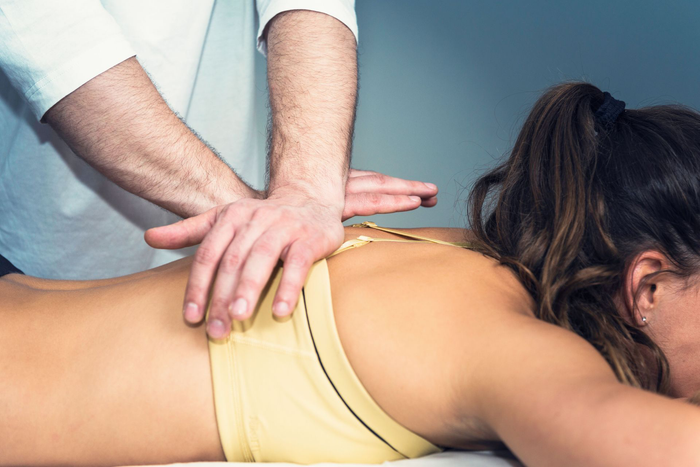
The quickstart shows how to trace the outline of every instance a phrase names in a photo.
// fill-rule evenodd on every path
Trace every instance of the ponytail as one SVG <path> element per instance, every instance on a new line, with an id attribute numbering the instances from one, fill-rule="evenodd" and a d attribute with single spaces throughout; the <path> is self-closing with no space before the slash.
<path id="1" fill-rule="evenodd" d="M 616 131 L 627 117 L 624 113 L 611 122 L 601 122 L 593 116 L 605 101 L 605 94 L 594 86 L 584 83 L 567 83 L 551 88 L 538 100 L 523 126 L 508 159 L 476 182 L 469 199 L 470 222 L 478 243 L 485 253 L 513 270 L 535 301 L 537 318 L 572 331 L 586 339 L 604 356 L 622 383 L 664 392 L 668 389 L 668 364 L 659 347 L 645 334 L 619 316 L 613 297 L 620 290 L 628 253 L 621 250 L 610 234 L 608 188 L 600 177 L 616 150 Z"/>

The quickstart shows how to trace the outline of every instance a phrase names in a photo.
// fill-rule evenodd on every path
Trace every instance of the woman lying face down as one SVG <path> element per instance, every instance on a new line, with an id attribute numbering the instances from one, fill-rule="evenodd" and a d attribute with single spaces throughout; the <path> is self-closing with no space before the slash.
<path id="1" fill-rule="evenodd" d="M 478 179 L 470 197 L 471 232 L 448 229 L 379 230 L 371 226 L 347 228 L 345 249 L 313 267 L 291 320 L 276 322 L 269 308 L 280 273 L 276 271 L 252 319 L 236 323 L 228 340 L 208 342 L 203 327 L 185 326 L 180 313 L 191 258 L 123 278 L 81 282 L 49 281 L 11 273 L 0 279 L 0 465 L 108 465 L 168 463 L 201 460 L 319 462 L 375 462 L 420 456 L 446 448 L 469 449 L 505 444 L 528 466 L 697 465 L 700 461 L 700 409 L 676 398 L 691 397 L 700 387 L 698 264 L 700 253 L 700 115 L 687 108 L 668 105 L 630 111 L 590 84 L 568 83 L 551 88 L 537 101 L 505 163 Z"/>
<path id="2" fill-rule="evenodd" d="M 700 321 L 698 287 L 700 251 L 700 114 L 682 106 L 659 106 L 636 110 L 624 110 L 624 104 L 588 84 L 564 84 L 551 89 L 538 101 L 523 128 L 507 162 L 479 179 L 470 197 L 474 232 L 489 254 L 512 268 L 536 301 L 535 317 L 575 332 L 591 343 L 606 358 L 621 382 L 675 396 L 687 396 L 700 388 L 700 373 L 699 344 Z M 487 212 L 485 204 L 489 196 L 497 195 L 494 210 Z M 675 370 L 669 375 L 669 357 Z"/>

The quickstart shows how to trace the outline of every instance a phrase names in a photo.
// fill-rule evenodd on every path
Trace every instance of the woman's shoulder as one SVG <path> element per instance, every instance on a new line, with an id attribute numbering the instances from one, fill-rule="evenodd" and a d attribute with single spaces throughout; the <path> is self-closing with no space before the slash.
<path id="1" fill-rule="evenodd" d="M 474 251 L 449 245 L 412 242 L 376 242 L 338 255 L 328 260 L 335 317 L 340 338 L 350 362 L 365 387 L 379 405 L 400 423 L 434 442 L 445 441 L 435 433 L 450 434 L 446 419 L 454 411 L 450 378 L 458 371 L 470 372 L 470 365 L 477 365 L 484 332 L 493 329 L 494 319 L 506 322 L 517 316 L 531 320 L 532 300 L 512 272 L 494 260 Z M 460 229 L 412 229 L 407 232 L 425 237 L 450 242 L 462 242 L 468 239 Z M 348 239 L 363 235 L 375 238 L 399 238 L 393 234 L 364 228 L 356 228 L 347 232 Z"/>
<path id="2" fill-rule="evenodd" d="M 497 301 L 501 307 L 511 306 L 520 313 L 528 314 L 532 308 L 531 297 L 511 270 L 489 256 L 455 244 L 466 244 L 474 240 L 470 232 L 464 229 L 431 227 L 411 229 L 389 229 L 385 231 L 372 228 L 350 227 L 346 230 L 345 241 L 365 237 L 380 240 L 330 258 L 329 264 L 335 289 L 350 290 L 354 302 L 360 295 L 369 294 L 374 303 L 399 303 L 404 300 L 427 300 L 435 304 L 433 308 L 439 303 L 444 310 L 462 309 L 465 304 L 489 302 L 494 306 Z M 401 234 L 450 243 L 454 245 L 414 241 Z M 390 297 L 398 291 L 398 296 Z"/>
<path id="3" fill-rule="evenodd" d="M 534 407 L 553 395 L 552 386 L 569 395 L 578 388 L 617 385 L 615 378 L 602 356 L 588 343 L 574 333 L 534 318 L 534 302 L 510 269 L 477 252 L 442 244 L 376 242 L 336 256 L 328 260 L 336 324 L 344 350 L 358 377 L 369 393 L 388 414 L 404 426 L 434 443 L 446 446 L 468 448 L 480 442 L 496 441 L 496 426 L 514 412 L 539 423 L 542 418 Z M 481 408 L 485 405 L 506 410 L 485 414 Z M 526 396 L 536 394 L 529 403 Z"/>

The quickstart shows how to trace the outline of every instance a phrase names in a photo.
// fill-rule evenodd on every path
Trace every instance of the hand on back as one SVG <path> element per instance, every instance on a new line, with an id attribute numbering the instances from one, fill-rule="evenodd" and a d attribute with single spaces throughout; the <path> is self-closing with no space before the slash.
<path id="1" fill-rule="evenodd" d="M 200 215 L 147 231 L 145 238 L 151 247 L 172 249 L 201 244 L 195 255 L 185 295 L 184 316 L 189 323 L 198 323 L 204 318 L 210 290 L 211 303 L 206 332 L 213 338 L 223 338 L 229 334 L 232 320 L 244 320 L 250 317 L 266 284 L 279 260 L 284 264 L 283 275 L 273 303 L 273 313 L 280 317 L 288 316 L 293 311 L 311 265 L 316 261 L 327 256 L 340 246 L 344 238 L 342 221 L 352 217 L 411 210 L 420 206 L 433 207 L 437 202 L 437 187 L 420 182 L 404 180 L 369 171 L 351 170 L 346 187 L 345 204 L 341 213 L 336 207 L 324 205 L 322 201 L 311 199 L 300 193 L 273 193 L 266 199 L 242 199 L 227 205 L 218 206 Z"/>

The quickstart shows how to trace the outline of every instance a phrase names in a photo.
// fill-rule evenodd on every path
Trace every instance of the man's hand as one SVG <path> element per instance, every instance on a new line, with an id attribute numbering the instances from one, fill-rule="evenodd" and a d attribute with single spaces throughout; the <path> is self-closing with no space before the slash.
<path id="1" fill-rule="evenodd" d="M 147 243 L 156 248 L 180 248 L 202 243 L 195 256 L 185 294 L 184 317 L 188 322 L 197 323 L 203 319 L 210 291 L 215 278 L 206 332 L 215 339 L 229 335 L 232 320 L 243 320 L 250 317 L 262 291 L 279 259 L 284 262 L 283 275 L 273 303 L 273 313 L 281 317 L 289 315 L 295 306 L 311 265 L 336 249 L 343 241 L 343 229 L 337 209 L 293 193 L 280 197 L 272 197 L 265 200 L 247 199 L 214 208 L 202 214 L 171 225 L 149 230 L 146 234 Z M 351 171 L 346 188 L 346 201 L 342 216 L 343 220 L 353 216 L 411 210 L 421 205 L 432 206 L 436 203 L 437 187 L 420 182 L 404 180 L 369 171 Z"/>
<path id="2" fill-rule="evenodd" d="M 367 216 L 413 210 L 420 206 L 427 207 L 434 207 L 437 203 L 437 187 L 433 184 L 429 184 L 418 181 L 411 181 L 388 176 L 377 172 L 351 169 L 345 189 L 345 204 L 342 217 L 343 221 L 356 216 Z"/>
<path id="3" fill-rule="evenodd" d="M 177 248 L 202 242 L 195 256 L 185 297 L 185 318 L 195 323 L 203 318 L 210 286 L 216 273 L 207 329 L 211 337 L 220 338 L 229 334 L 231 319 L 248 319 L 279 258 L 285 262 L 280 286 L 273 301 L 273 313 L 286 317 L 294 308 L 312 262 L 330 254 L 343 240 L 342 217 L 414 209 L 424 202 L 428 206 L 435 203 L 436 188 L 420 183 L 410 186 L 407 193 L 401 193 L 401 182 L 375 174 L 360 173 L 352 177 L 348 175 L 357 93 L 357 60 L 355 36 L 343 23 L 323 13 L 301 10 L 279 13 L 268 24 L 265 35 L 268 53 L 268 77 L 271 117 L 268 196 L 266 200 L 246 199 L 212 209 L 198 216 L 167 227 L 150 230 L 145 238 L 152 247 Z M 375 194 L 367 194 L 368 187 L 382 186 Z M 346 184 L 350 184 L 351 198 L 346 201 Z"/>
<path id="4" fill-rule="evenodd" d="M 210 225 L 210 231 L 201 239 L 196 235 L 189 240 L 201 240 L 201 245 L 195 254 L 185 295 L 185 319 L 197 322 L 202 318 L 211 284 L 215 278 L 207 327 L 208 334 L 214 338 L 223 338 L 230 332 L 231 320 L 243 320 L 250 317 L 262 291 L 279 259 L 284 262 L 283 275 L 273 303 L 273 314 L 282 317 L 288 315 L 294 308 L 310 267 L 314 261 L 331 253 L 343 241 L 343 230 L 339 212 L 332 206 L 325 206 L 303 197 L 287 196 L 263 200 L 247 199 L 215 208 L 201 215 L 183 222 L 193 221 L 187 227 L 200 234 Z"/>

